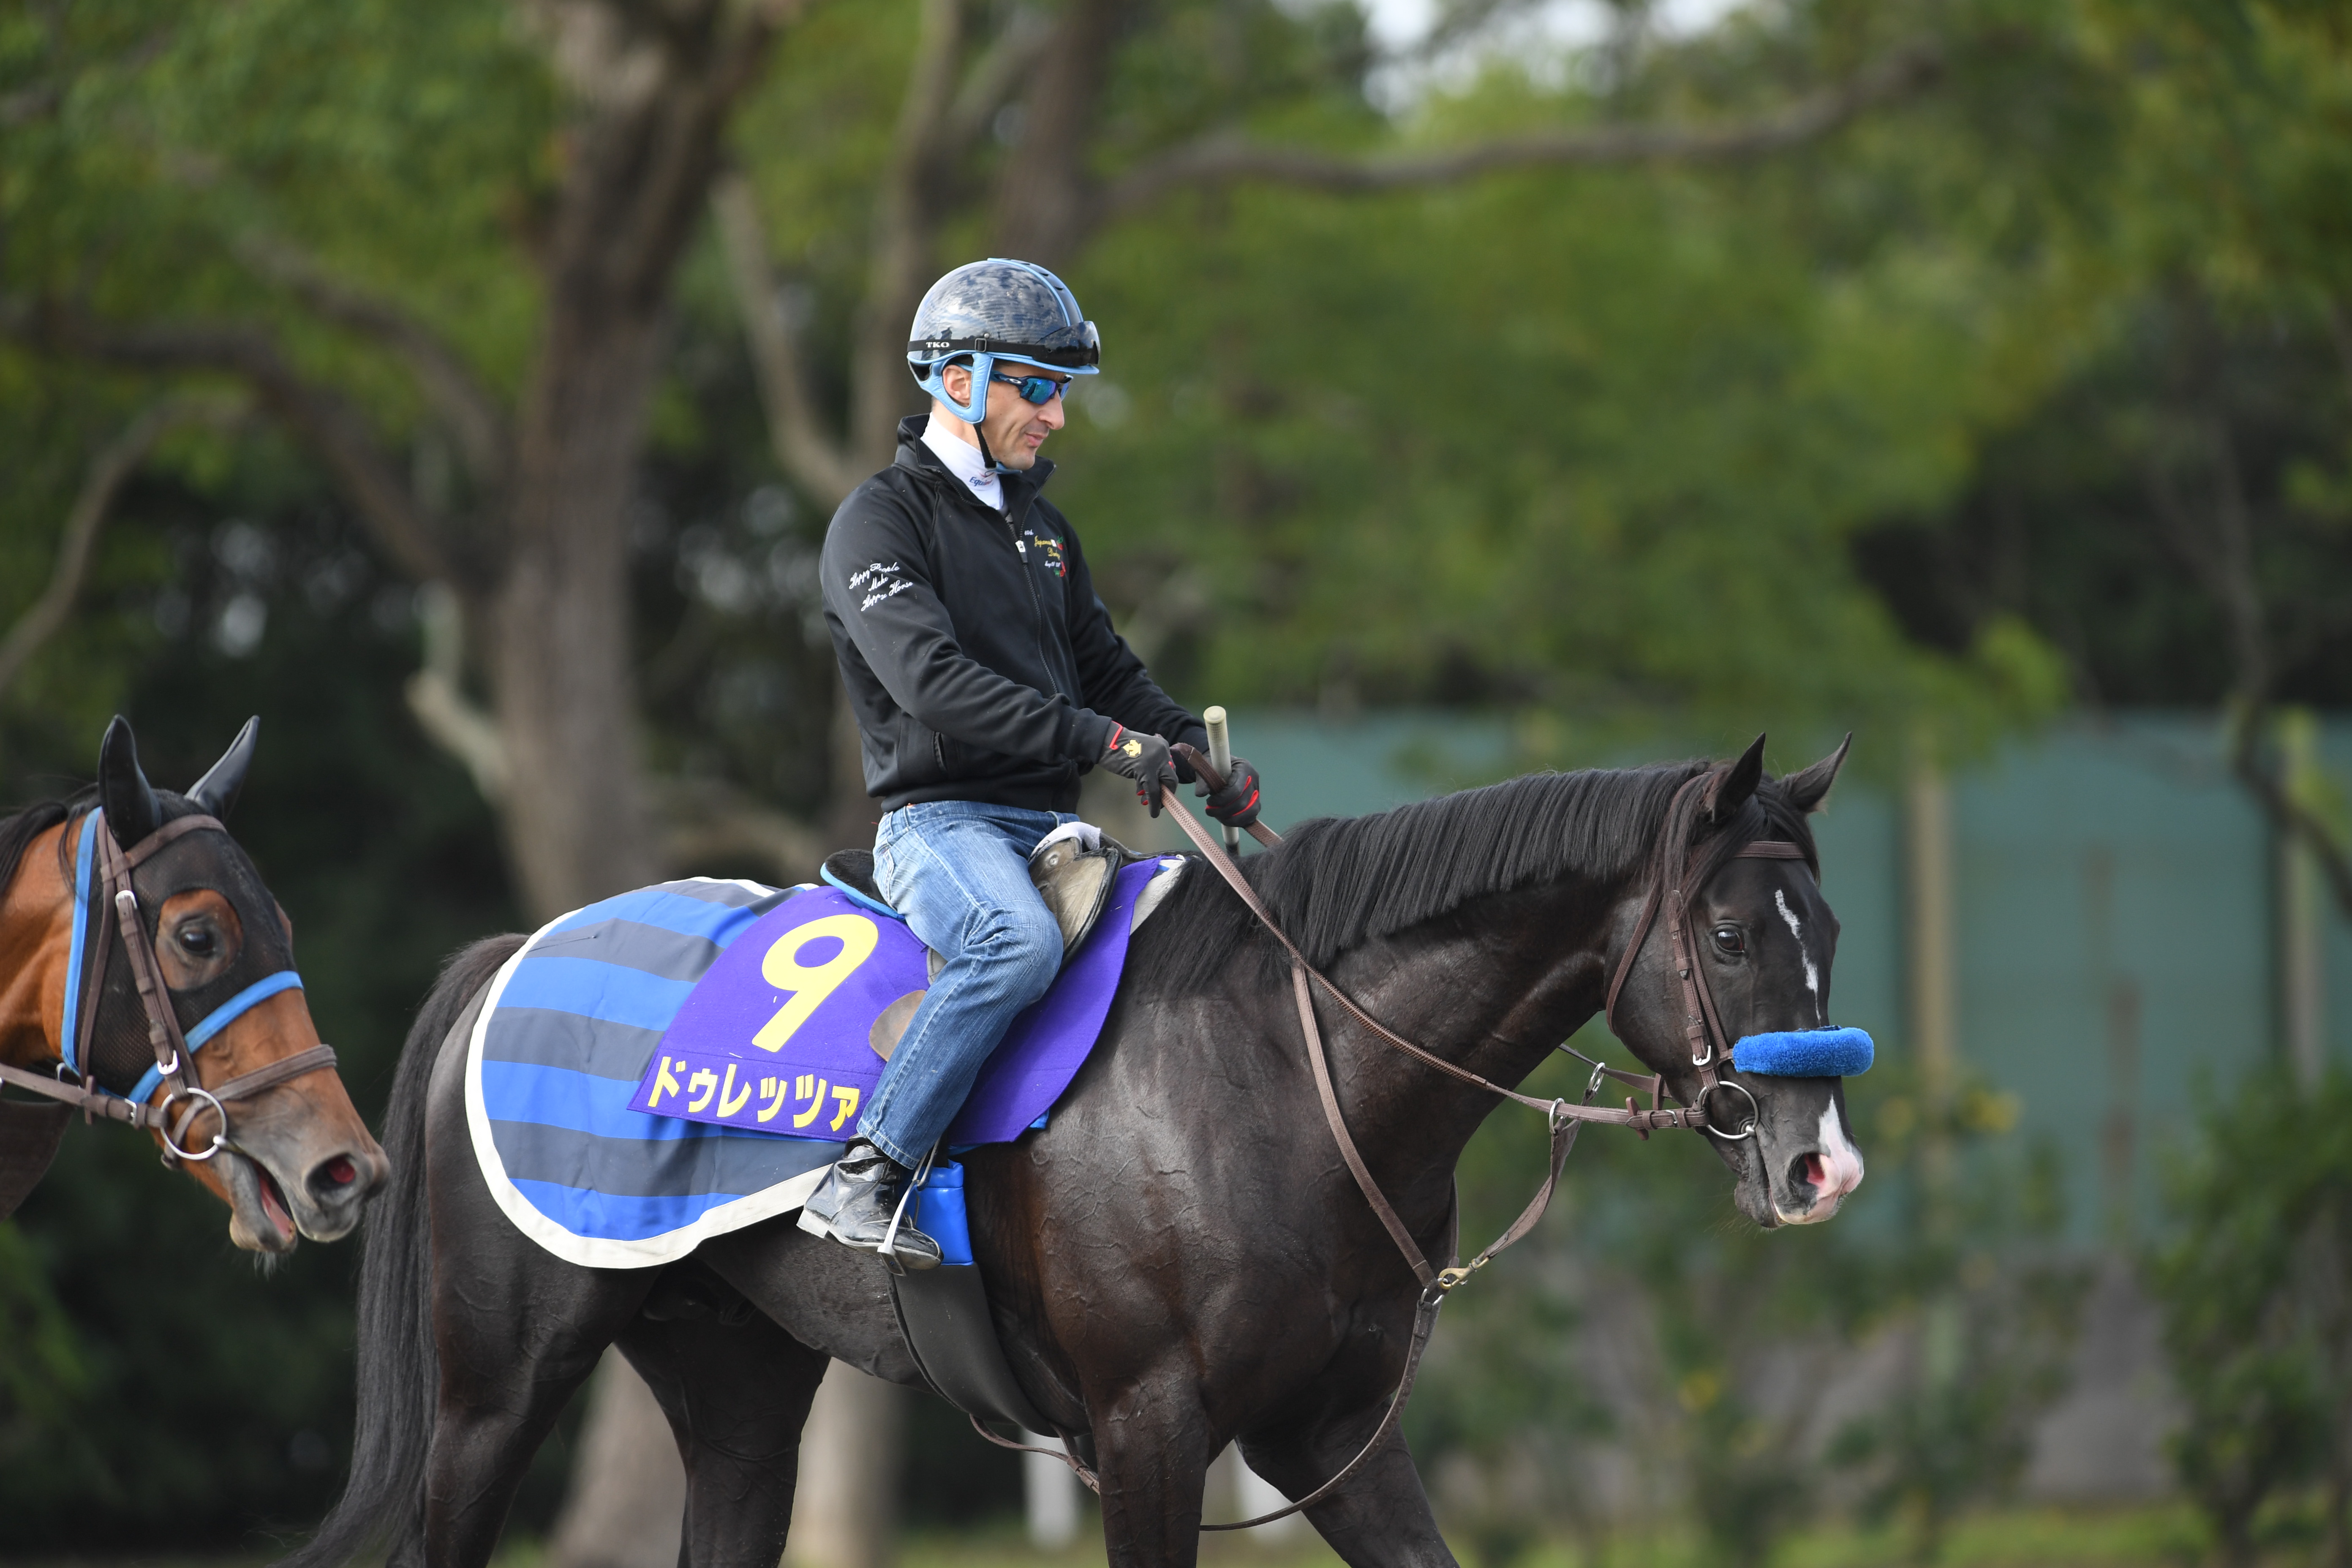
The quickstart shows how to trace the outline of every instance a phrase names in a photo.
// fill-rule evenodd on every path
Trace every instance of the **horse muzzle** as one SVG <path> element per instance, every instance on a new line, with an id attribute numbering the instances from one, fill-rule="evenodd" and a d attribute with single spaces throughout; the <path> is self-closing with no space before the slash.
<path id="1" fill-rule="evenodd" d="M 389 1162 L 371 1138 L 362 1147 L 333 1149 L 320 1155 L 277 1150 L 263 1139 L 239 1143 L 223 1153 L 221 1177 L 232 1211 L 230 1238 L 242 1248 L 271 1255 L 291 1251 L 300 1238 L 327 1243 L 343 1237 L 356 1226 L 366 1201 L 381 1189 L 389 1173 Z"/>

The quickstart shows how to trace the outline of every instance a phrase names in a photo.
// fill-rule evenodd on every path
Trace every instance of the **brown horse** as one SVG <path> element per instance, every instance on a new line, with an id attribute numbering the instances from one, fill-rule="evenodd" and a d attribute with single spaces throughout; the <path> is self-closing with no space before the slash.
<path id="1" fill-rule="evenodd" d="M 249 721 L 216 765 L 184 795 L 153 790 L 140 769 L 131 726 L 118 716 L 104 735 L 97 785 L 68 801 L 43 803 L 0 821 L 0 1080 L 44 1099 L 0 1100 L 0 1217 L 10 1212 L 44 1172 L 74 1110 L 150 1132 L 170 1165 L 179 1165 L 231 1208 L 230 1238 L 247 1251 L 284 1254 L 302 1237 L 333 1241 L 352 1230 L 365 1201 L 389 1176 L 389 1163 L 352 1104 L 315 1028 L 291 962 L 291 924 L 225 826 L 251 761 L 258 721 Z"/>

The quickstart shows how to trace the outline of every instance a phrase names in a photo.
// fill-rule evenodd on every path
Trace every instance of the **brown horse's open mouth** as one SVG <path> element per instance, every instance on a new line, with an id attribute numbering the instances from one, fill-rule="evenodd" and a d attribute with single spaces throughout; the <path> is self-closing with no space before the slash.
<path id="1" fill-rule="evenodd" d="M 292 1250 L 298 1241 L 298 1228 L 282 1188 L 274 1175 L 260 1160 L 241 1152 L 225 1152 L 226 1176 L 233 1210 L 232 1239 L 248 1249 L 267 1253 L 281 1253 Z"/>

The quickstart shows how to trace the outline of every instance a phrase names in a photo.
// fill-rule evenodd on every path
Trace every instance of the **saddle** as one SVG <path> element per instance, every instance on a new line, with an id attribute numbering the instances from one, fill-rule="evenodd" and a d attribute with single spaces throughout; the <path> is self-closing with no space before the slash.
<path id="1" fill-rule="evenodd" d="M 1032 853 L 1028 867 L 1030 879 L 1061 929 L 1065 966 L 1079 950 L 1110 901 L 1116 872 L 1125 866 L 1157 857 L 1139 854 L 1087 825 L 1076 823 L 1051 835 Z M 880 913 L 901 921 L 904 917 L 886 901 L 877 883 L 873 854 L 866 848 L 837 850 L 822 863 L 822 880 Z M 931 971 L 936 977 L 940 962 L 934 954 Z"/>
<path id="2" fill-rule="evenodd" d="M 889 1281 L 897 1321 L 919 1369 L 931 1388 L 969 1417 L 1064 1436 L 1087 1461 L 1094 1458 L 1091 1433 L 1065 1433 L 1033 1408 L 1008 1365 L 977 1267 L 945 1266 L 919 1273 L 892 1273 Z M 1061 929 L 1065 966 L 1081 948 L 1110 902 L 1116 873 L 1128 864 L 1158 857 L 1140 855 L 1086 825 L 1072 825 L 1042 842 L 1029 859 L 1029 877 Z M 830 856 L 820 869 L 824 881 L 881 913 L 902 919 L 882 898 L 868 849 L 847 849 Z M 893 1006 L 875 1025 L 874 1048 L 887 1058 L 915 1009 Z M 934 952 L 929 963 L 935 979 L 941 962 Z"/>

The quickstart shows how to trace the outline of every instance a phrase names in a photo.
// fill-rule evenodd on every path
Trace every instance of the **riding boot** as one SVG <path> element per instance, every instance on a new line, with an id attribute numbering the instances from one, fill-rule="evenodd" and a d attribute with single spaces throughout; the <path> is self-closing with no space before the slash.
<path id="1" fill-rule="evenodd" d="M 863 1138 L 853 1140 L 803 1207 L 798 1226 L 810 1234 L 829 1237 L 858 1251 L 879 1254 L 913 1173 Z M 910 1203 L 908 1216 L 899 1221 L 887 1258 L 904 1268 L 927 1269 L 939 1266 L 941 1255 L 938 1244 L 913 1226 Z"/>

